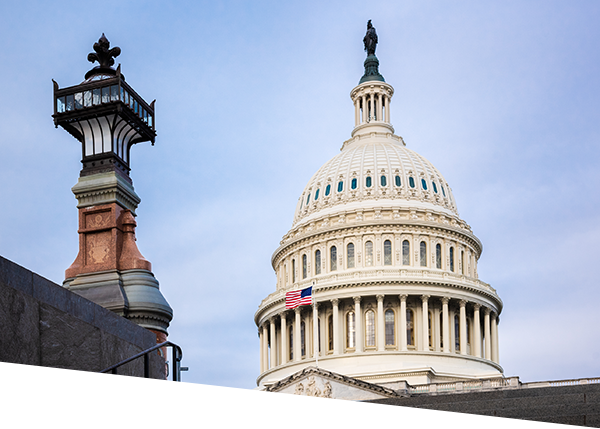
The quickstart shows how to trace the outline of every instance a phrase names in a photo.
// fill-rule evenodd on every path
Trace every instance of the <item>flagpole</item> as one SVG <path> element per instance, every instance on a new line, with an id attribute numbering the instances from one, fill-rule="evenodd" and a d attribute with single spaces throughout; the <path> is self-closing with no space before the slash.
<path id="1" fill-rule="evenodd" d="M 315 280 L 312 283 L 313 288 L 312 290 L 313 312 L 313 332 L 314 340 L 315 360 L 315 364 L 318 369 L 319 344 L 318 325 L 318 318 L 316 310 L 317 306 L 316 307 L 315 290 L 314 288 L 315 284 Z"/>

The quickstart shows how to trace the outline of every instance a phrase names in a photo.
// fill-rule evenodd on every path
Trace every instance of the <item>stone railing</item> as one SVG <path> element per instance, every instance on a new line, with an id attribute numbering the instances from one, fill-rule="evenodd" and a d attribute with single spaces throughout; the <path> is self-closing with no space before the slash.
<path id="1" fill-rule="evenodd" d="M 482 380 L 475 380 L 461 381 L 446 383 L 439 383 L 411 386 L 407 384 L 406 389 L 410 395 L 431 394 L 441 394 L 448 393 L 467 392 L 477 390 L 502 389 L 514 389 L 533 388 L 552 387 L 571 386 L 591 384 L 600 384 L 600 378 L 576 379 L 525 383 L 521 383 L 518 377 L 510 377 L 506 378 L 498 378 Z"/>

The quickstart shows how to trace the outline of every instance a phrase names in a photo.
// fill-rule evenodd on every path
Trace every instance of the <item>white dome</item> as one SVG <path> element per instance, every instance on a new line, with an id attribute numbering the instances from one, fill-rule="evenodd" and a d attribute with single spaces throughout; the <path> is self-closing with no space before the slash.
<path id="1" fill-rule="evenodd" d="M 324 164 L 310 179 L 298 201 L 294 219 L 294 226 L 311 221 L 319 217 L 343 210 L 354 210 L 358 208 L 379 207 L 387 206 L 401 208 L 411 207 L 442 212 L 450 216 L 458 216 L 455 202 L 450 187 L 442 175 L 427 159 L 406 147 L 401 137 L 388 133 L 372 133 L 367 135 L 357 136 L 345 142 L 340 153 Z"/>

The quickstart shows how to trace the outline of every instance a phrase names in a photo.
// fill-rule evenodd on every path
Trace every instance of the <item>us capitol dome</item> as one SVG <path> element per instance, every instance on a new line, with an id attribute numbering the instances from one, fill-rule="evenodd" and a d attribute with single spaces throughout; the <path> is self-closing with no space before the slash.
<path id="1" fill-rule="evenodd" d="M 317 366 L 331 372 L 381 386 L 391 386 L 403 379 L 411 385 L 503 377 L 498 350 L 498 318 L 503 305 L 495 289 L 478 279 L 477 264 L 482 252 L 482 244 L 459 214 L 450 186 L 441 173 L 425 158 L 407 147 L 402 137 L 394 134 L 390 108 L 394 90 L 378 71 L 379 62 L 373 51 L 367 49 L 367 33 L 365 47 L 369 54 L 365 62 L 365 74 L 350 94 L 354 107 L 355 126 L 349 139 L 343 143 L 340 153 L 324 164 L 309 180 L 298 200 L 292 225 L 271 258 L 277 279 L 276 290 L 262 301 L 255 316 L 260 342 L 260 374 L 257 380 L 258 388 L 266 388 L 309 367 Z M 286 309 L 285 292 L 311 287 L 315 304 Z"/>

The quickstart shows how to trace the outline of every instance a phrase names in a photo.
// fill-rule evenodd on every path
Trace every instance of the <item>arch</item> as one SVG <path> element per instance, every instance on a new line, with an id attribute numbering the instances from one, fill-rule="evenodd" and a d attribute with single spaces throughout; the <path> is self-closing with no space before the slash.
<path id="1" fill-rule="evenodd" d="M 387 309 L 384 314 L 385 324 L 385 346 L 395 346 L 395 312 L 391 309 Z"/>
<path id="2" fill-rule="evenodd" d="M 347 248 L 347 268 L 354 268 L 355 266 L 354 248 L 354 244 L 352 243 L 348 243 Z"/>
<path id="3" fill-rule="evenodd" d="M 421 241 L 420 244 L 420 266 L 423 267 L 427 267 L 427 245 L 425 241 Z"/>
<path id="4" fill-rule="evenodd" d="M 442 267 L 442 261 L 441 248 L 441 244 L 437 243 L 439 244 L 436 244 L 436 267 L 437 269 L 441 269 Z"/>
<path id="5" fill-rule="evenodd" d="M 321 252 L 320 250 L 316 250 L 315 253 L 315 275 L 317 275 L 321 274 Z"/>
<path id="6" fill-rule="evenodd" d="M 356 344 L 356 334 L 355 315 L 354 311 L 349 311 L 346 315 L 346 347 L 351 349 L 355 348 Z"/>
<path id="7" fill-rule="evenodd" d="M 392 265 L 392 245 L 390 240 L 385 240 L 384 243 L 384 265 Z"/>
<path id="8" fill-rule="evenodd" d="M 330 251 L 330 271 L 334 271 L 337 270 L 337 250 L 336 246 L 331 246 Z"/>
<path id="9" fill-rule="evenodd" d="M 373 245 L 372 241 L 367 241 L 365 244 L 365 265 L 368 266 L 372 266 L 373 264 Z"/>
<path id="10" fill-rule="evenodd" d="M 407 239 L 402 242 L 402 264 L 405 265 L 410 265 L 410 243 Z"/>
<path id="11" fill-rule="evenodd" d="M 375 324 L 375 312 L 370 309 L 365 312 L 365 343 L 366 347 L 376 347 Z"/>

